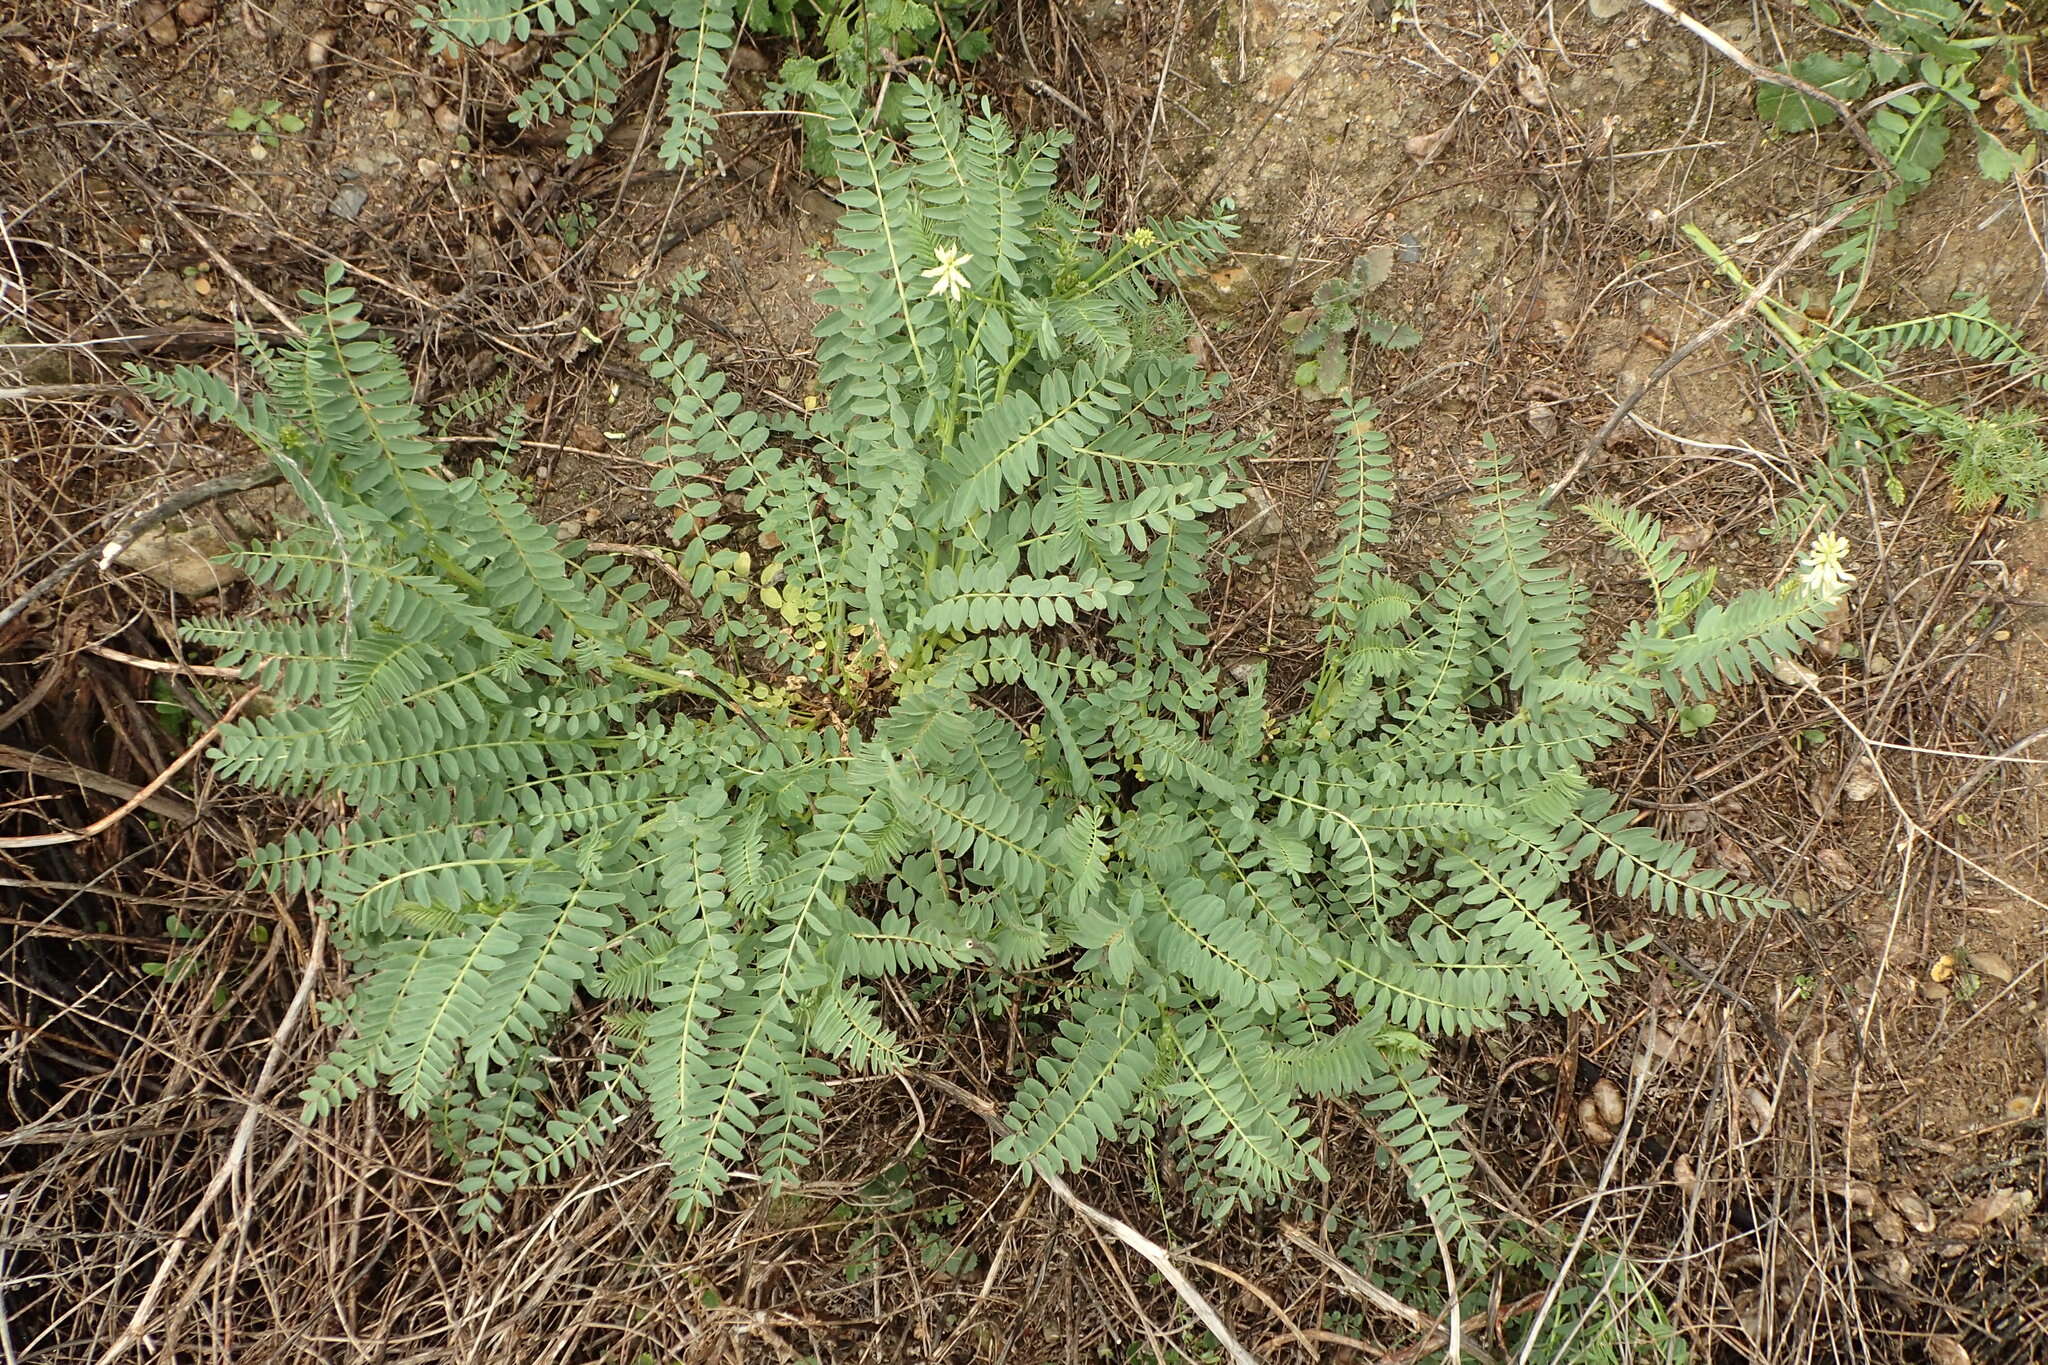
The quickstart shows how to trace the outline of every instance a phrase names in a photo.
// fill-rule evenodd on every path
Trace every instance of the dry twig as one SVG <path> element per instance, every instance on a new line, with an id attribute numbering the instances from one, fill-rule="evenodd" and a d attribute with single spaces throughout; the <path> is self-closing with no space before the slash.
<path id="1" fill-rule="evenodd" d="M 1641 0 L 1645 6 L 1681 25 L 1756 81 L 1793 90 L 1832 109 L 1856 138 L 1877 169 L 1894 183 L 1899 175 L 1888 158 L 1879 151 L 1853 109 L 1839 98 L 1797 77 L 1765 67 L 1754 61 L 1721 34 L 1679 9 L 1668 0 Z"/>
<path id="2" fill-rule="evenodd" d="M 131 545 L 138 536 L 181 513 L 221 497 L 281 483 L 283 476 L 276 468 L 258 468 L 213 478 L 144 503 L 121 518 L 117 531 L 102 544 L 78 552 L 0 610 L 0 630 L 12 622 L 27 609 L 95 560 L 105 566 Z"/>
<path id="3" fill-rule="evenodd" d="M 326 945 L 326 921 L 319 920 L 296 993 L 273 1036 L 267 1058 L 246 1103 L 244 1113 L 228 1152 L 212 1179 L 163 1252 L 156 1272 L 121 1335 L 98 1358 L 98 1365 L 110 1365 L 142 1340 L 156 1303 L 168 1285 L 180 1257 L 200 1223 L 245 1162 L 258 1119 L 266 1107 L 261 1103 L 285 1054 L 285 1049 L 307 1009 Z"/>
<path id="4" fill-rule="evenodd" d="M 1167 1282 L 1219 1344 L 1234 1365 L 1259 1365 L 1258 1361 L 1236 1338 L 1217 1311 L 1174 1264 L 1172 1254 L 1128 1223 L 1080 1198 L 1062 1178 L 1033 1157 L 1029 1162 L 1032 1171 L 1073 1211 L 1138 1254 Z M 918 1078 L 954 1098 L 980 1116 L 1000 1138 L 1011 1133 L 992 1102 L 944 1078 L 926 1073 Z"/>
<path id="5" fill-rule="evenodd" d="M 1842 206 L 1822 222 L 1813 225 L 1731 311 L 1675 348 L 1635 391 L 1625 397 L 1564 472 L 1542 491 L 1537 502 L 1546 507 L 1573 483 L 1645 396 L 1688 358 L 1725 333 L 1750 314 L 1769 295 L 1789 269 L 1826 234 L 1862 205 L 1860 200 Z"/>

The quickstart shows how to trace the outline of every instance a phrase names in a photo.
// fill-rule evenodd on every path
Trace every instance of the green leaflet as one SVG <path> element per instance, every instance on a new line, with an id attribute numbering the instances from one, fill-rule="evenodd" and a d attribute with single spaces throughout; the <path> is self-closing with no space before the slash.
<path id="1" fill-rule="evenodd" d="M 586 156 L 603 140 L 614 120 L 631 63 L 666 31 L 666 78 L 660 104 L 665 120 L 657 155 L 672 169 L 694 164 L 704 153 L 724 101 L 731 51 L 743 28 L 770 37 L 811 37 L 839 78 L 865 90 L 879 74 L 879 53 L 890 53 L 888 61 L 927 57 L 943 36 L 952 55 L 971 60 L 987 43 L 986 35 L 960 26 L 961 0 L 940 0 L 933 6 L 866 0 L 850 5 L 815 5 L 806 0 L 440 0 L 436 7 L 421 6 L 415 23 L 428 31 L 433 49 L 560 40 L 513 104 L 511 120 L 520 127 L 566 118 L 568 155 Z M 819 85 L 817 58 L 790 58 L 768 96 L 773 103 L 814 92 Z M 883 97 L 891 110 L 904 102 L 900 90 Z"/>
<path id="2" fill-rule="evenodd" d="M 462 1217 L 485 1226 L 521 1188 L 555 1179 L 644 1106 L 684 1217 L 713 1206 L 736 1176 L 794 1180 L 818 1142 L 830 1076 L 909 1068 L 924 1050 L 895 1011 L 899 987 L 966 975 L 980 1004 L 1048 1023 L 1036 1063 L 1016 1084 L 998 1160 L 1064 1172 L 1123 1135 L 1167 1129 L 1219 1212 L 1321 1177 L 1306 1099 L 1359 1097 L 1439 1225 L 1470 1235 L 1457 1116 L 1427 1068 L 1425 1039 L 1495 1027 L 1517 1012 L 1596 1009 L 1622 963 L 1569 894 L 1581 871 L 1664 912 L 1750 914 L 1776 905 L 1625 819 L 1582 766 L 1658 703 L 1737 684 L 1814 633 L 1825 607 L 1780 591 L 1717 602 L 1647 518 L 1595 512 L 1644 568 L 1648 620 L 1587 661 L 1577 587 L 1544 553 L 1544 521 L 1501 461 L 1481 465 L 1471 533 L 1417 584 L 1399 582 L 1375 552 L 1390 528 L 1392 472 L 1361 404 L 1337 417 L 1338 540 L 1318 577 L 1324 663 L 1299 699 L 1269 697 L 1261 668 L 1219 674 L 1202 608 L 1242 443 L 1209 425 L 1213 393 L 1160 286 L 1216 257 L 1233 231 L 1226 216 L 1108 235 L 1050 182 L 1057 139 L 1024 139 L 913 84 L 904 148 L 857 126 L 845 96 L 822 91 L 851 204 L 825 274 L 818 405 L 799 418 L 752 415 L 649 297 L 623 301 L 621 319 L 666 396 L 647 458 L 656 499 L 676 510 L 674 556 L 650 573 L 558 540 L 496 455 L 457 471 L 437 464 L 395 359 L 365 334 L 338 275 L 314 295 L 305 339 L 246 346 L 264 390 L 244 403 L 201 370 L 136 376 L 145 391 L 237 425 L 300 480 L 307 525 L 239 556 L 269 597 L 253 618 L 194 621 L 190 635 L 274 686 L 275 710 L 225 726 L 213 760 L 239 781 L 329 796 L 346 814 L 255 853 L 252 874 L 320 904 L 353 966 L 336 1049 L 303 1096 L 312 1119 L 381 1084 L 437 1125 L 460 1176 Z M 568 1022 L 595 1010 L 606 1026 L 595 1060 L 551 1056 Z M 926 282 L 940 246 L 973 253 L 959 298 Z"/>

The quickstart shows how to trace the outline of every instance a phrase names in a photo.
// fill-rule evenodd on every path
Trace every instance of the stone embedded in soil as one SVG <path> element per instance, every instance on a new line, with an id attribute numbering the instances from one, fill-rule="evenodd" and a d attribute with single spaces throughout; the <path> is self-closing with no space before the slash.
<path id="1" fill-rule="evenodd" d="M 177 42 L 180 30 L 169 6 L 158 0 L 154 0 L 140 9 L 138 17 L 145 33 L 151 41 L 160 46 L 169 46 Z"/>
<path id="2" fill-rule="evenodd" d="M 1271 495 L 1261 486 L 1253 484 L 1248 487 L 1245 505 L 1246 512 L 1241 523 L 1242 533 L 1246 539 L 1257 542 L 1276 539 L 1285 533 L 1285 523 L 1279 507 Z"/>
<path id="3" fill-rule="evenodd" d="M 183 25 L 196 26 L 207 22 L 215 16 L 215 0 L 182 0 L 175 8 L 176 17 Z"/>
<path id="4" fill-rule="evenodd" d="M 115 563 L 138 572 L 180 595 L 198 597 L 213 594 L 247 576 L 235 565 L 215 562 L 216 557 L 229 553 L 233 548 L 217 530 L 205 525 L 187 527 L 161 526 L 143 534 L 115 558 Z"/>
<path id="5" fill-rule="evenodd" d="M 2002 984 L 2011 984 L 2015 975 L 2014 969 L 2002 955 L 1997 952 L 1974 950 L 1968 953 L 1968 960 L 1973 970 Z"/>
<path id="6" fill-rule="evenodd" d="M 1956 1337 L 1945 1335 L 1935 1335 L 1928 1338 L 1923 1349 L 1929 1365 L 1971 1365 L 1971 1357 L 1967 1350 Z"/>
<path id="7" fill-rule="evenodd" d="M 368 192 L 360 185 L 350 184 L 342 187 L 335 195 L 328 208 L 328 212 L 334 217 L 351 222 L 355 221 L 368 200 Z"/>

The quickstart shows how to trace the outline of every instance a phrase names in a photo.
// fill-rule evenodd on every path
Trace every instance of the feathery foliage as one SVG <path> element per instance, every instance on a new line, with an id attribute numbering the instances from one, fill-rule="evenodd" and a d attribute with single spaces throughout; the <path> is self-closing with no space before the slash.
<path id="1" fill-rule="evenodd" d="M 2048 361 L 2028 347 L 2015 329 L 1996 320 L 1986 300 L 1973 299 L 1936 313 L 1881 324 L 1853 315 L 1821 319 L 1772 297 L 1757 302 L 1770 339 L 1742 343 L 1765 374 L 1776 378 L 1771 392 L 1790 426 L 1802 402 L 1813 396 L 1833 438 L 1797 493 L 1783 501 L 1764 530 L 1771 536 L 1795 535 L 1819 522 L 1830 523 L 1862 495 L 1859 478 L 1874 470 L 1895 506 L 1906 501 L 1898 471 L 1918 443 L 1925 442 L 1947 459 L 1953 493 L 1959 508 L 1975 513 L 2003 502 L 2009 511 L 2030 515 L 2048 494 L 2048 443 L 2039 409 L 2027 405 L 1977 414 L 1958 404 L 1938 402 L 1895 383 L 1892 373 L 1904 355 L 1917 350 L 1945 351 L 1982 367 L 2002 381 L 2048 391 Z M 1685 233 L 1734 285 L 1750 287 L 1742 271 L 1704 232 L 1688 224 Z"/>
<path id="2" fill-rule="evenodd" d="M 902 147 L 861 129 L 851 97 L 826 91 L 846 208 L 824 271 L 817 402 L 799 416 L 753 414 L 648 298 L 622 305 L 666 415 L 646 458 L 674 522 L 676 601 L 658 599 L 625 565 L 548 531 L 499 461 L 444 467 L 389 351 L 370 337 L 337 270 L 315 296 L 305 339 L 247 348 L 264 390 L 245 401 L 199 369 L 139 378 L 149 392 L 240 428 L 281 464 L 311 511 L 304 531 L 238 557 L 272 596 L 266 618 L 195 622 L 192 635 L 273 684 L 276 709 L 225 728 L 215 759 L 227 776 L 339 800 L 347 819 L 291 835 L 250 860 L 264 881 L 320 903 L 354 967 L 355 989 L 332 1013 L 347 1036 L 304 1096 L 313 1117 L 377 1085 L 443 1122 L 470 1218 L 486 1224 L 516 1188 L 557 1175 L 643 1107 L 672 1165 L 679 1209 L 703 1209 L 744 1169 L 771 1185 L 794 1178 L 817 1141 L 830 1078 L 916 1065 L 882 985 L 909 975 L 975 972 L 989 997 L 1044 1011 L 1056 1028 L 1015 1095 L 999 1159 L 1068 1171 L 1120 1136 L 1165 1131 L 1221 1209 L 1319 1177 L 1308 1099 L 1357 1096 L 1441 1230 L 1470 1241 L 1459 1113 L 1428 1068 L 1426 1038 L 1491 1028 L 1518 1011 L 1596 1009 L 1623 960 L 1575 904 L 1581 872 L 1670 913 L 1742 915 L 1773 903 L 1633 824 L 1582 772 L 1600 748 L 1665 702 L 1737 684 L 1814 632 L 1826 607 L 1780 591 L 1715 604 L 1646 517 L 1602 514 L 1653 581 L 1653 615 L 1597 662 L 1581 652 L 1582 593 L 1544 554 L 1545 516 L 1491 452 L 1478 461 L 1471 534 L 1410 585 L 1377 557 L 1389 526 L 1390 464 L 1365 404 L 1337 416 L 1338 535 L 1318 578 L 1326 663 L 1299 708 L 1269 704 L 1260 675 L 1230 683 L 1210 663 L 1203 590 L 1226 550 L 1203 518 L 1230 505 L 1243 444 L 1209 421 L 1217 383 L 1199 370 L 1162 283 L 1217 258 L 1234 232 L 1227 215 L 1106 234 L 1053 181 L 1060 136 L 1026 136 L 913 85 Z M 594 1063 L 546 1052 L 568 1015 L 595 1000 L 606 1022 Z"/>
<path id="3" fill-rule="evenodd" d="M 986 35 L 960 24 L 966 0 L 859 0 L 831 5 L 812 0 L 439 0 L 438 8 L 418 5 L 415 24 L 428 31 L 435 49 L 561 39 L 513 105 L 510 121 L 522 127 L 566 118 L 568 155 L 585 156 L 603 141 L 614 120 L 631 64 L 668 39 L 661 104 L 666 120 L 657 155 L 671 169 L 691 164 L 703 157 L 723 103 L 734 46 L 744 32 L 763 37 L 810 38 L 819 56 L 792 57 L 768 93 L 771 101 L 806 97 L 819 88 L 825 73 L 855 89 L 866 89 L 883 68 L 944 49 L 961 60 L 973 60 L 986 46 Z M 884 90 L 883 113 L 893 119 L 901 110 L 905 94 Z"/>
<path id="4" fill-rule="evenodd" d="M 1764 528 L 1769 536 L 1793 535 L 1833 520 L 1863 495 L 1861 480 L 1875 470 L 1895 504 L 1905 501 L 1897 469 L 1922 441 L 1948 458 L 1956 502 L 1968 512 L 2005 502 L 2012 511 L 2032 512 L 2048 492 L 2048 447 L 2037 411 L 2019 407 L 1987 413 L 1929 399 L 1893 383 L 1892 370 L 1907 351 L 1941 350 L 2047 388 L 2048 368 L 1980 299 L 1916 317 L 1879 323 L 1860 314 L 1880 245 L 1909 200 L 1931 183 L 1947 156 L 1955 123 L 1972 133 L 1979 173 L 2001 184 L 2034 169 L 2048 128 L 2048 113 L 2030 97 L 2022 52 L 2033 36 L 2000 27 L 2005 4 L 1969 5 L 1952 0 L 1874 0 L 1862 5 L 1806 0 L 1806 6 L 1833 33 L 1860 22 L 1858 50 L 1811 53 L 1780 69 L 1851 105 L 1862 101 L 1866 143 L 1886 162 L 1887 183 L 1874 195 L 1840 203 L 1841 233 L 1824 251 L 1832 292 L 1825 300 L 1801 296 L 1796 304 L 1764 299 L 1757 309 L 1773 335 L 1769 344 L 1746 343 L 1765 373 L 1780 377 L 1771 396 L 1790 423 L 1809 396 L 1832 437 L 1823 458 Z M 1784 132 L 1802 132 L 1828 126 L 1838 119 L 1837 110 L 1796 90 L 1768 84 L 1757 87 L 1758 113 Z M 2022 117 L 2003 138 L 1980 113 L 1992 93 L 2001 94 Z M 1746 285 L 1741 272 L 1697 227 L 1686 227 L 1691 239 L 1735 284 Z"/>

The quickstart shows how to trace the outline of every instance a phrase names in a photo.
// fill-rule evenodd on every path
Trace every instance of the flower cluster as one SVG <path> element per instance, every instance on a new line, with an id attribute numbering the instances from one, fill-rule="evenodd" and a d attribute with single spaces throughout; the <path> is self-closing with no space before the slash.
<path id="1" fill-rule="evenodd" d="M 1799 556 L 1799 582 L 1810 593 L 1831 605 L 1840 602 L 1857 579 L 1845 566 L 1850 547 L 1846 539 L 1833 531 L 1825 531 L 1816 536 L 1810 547 Z"/>
<path id="2" fill-rule="evenodd" d="M 962 253 L 955 244 L 935 248 L 936 265 L 921 272 L 922 277 L 935 281 L 928 291 L 928 295 L 943 295 L 950 301 L 957 302 L 967 290 L 968 282 L 963 267 L 974 259 L 972 253 Z"/>

